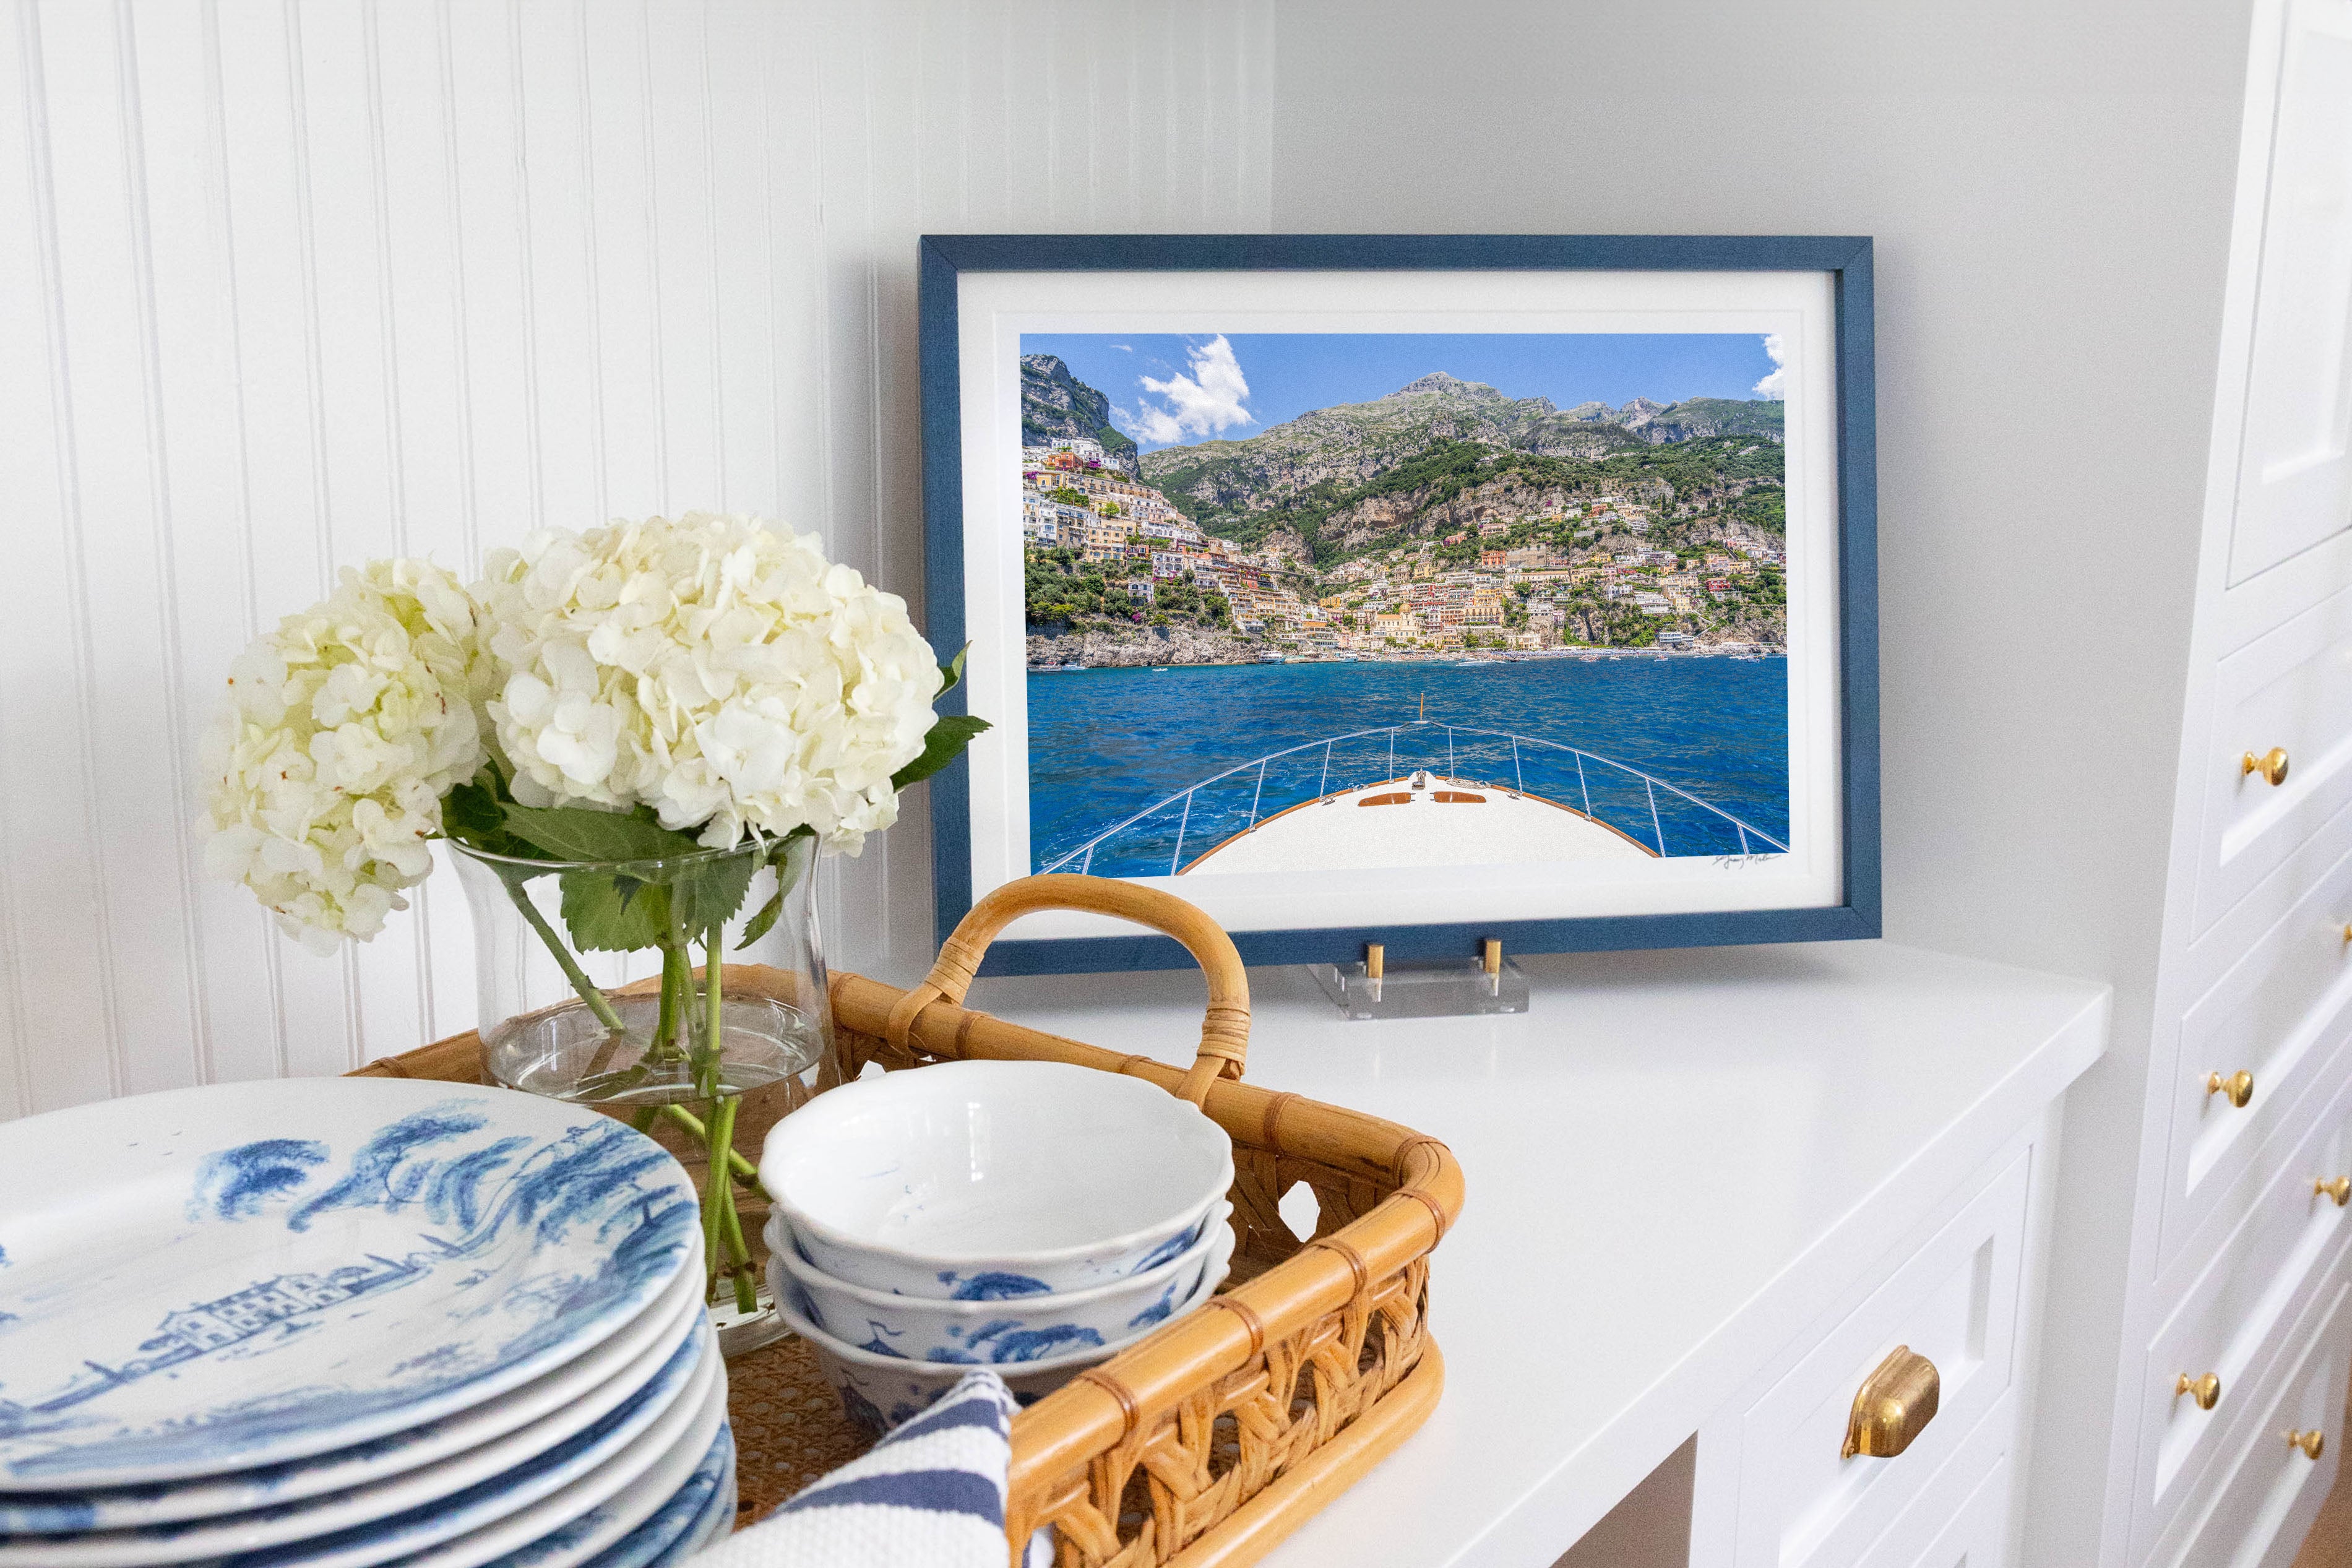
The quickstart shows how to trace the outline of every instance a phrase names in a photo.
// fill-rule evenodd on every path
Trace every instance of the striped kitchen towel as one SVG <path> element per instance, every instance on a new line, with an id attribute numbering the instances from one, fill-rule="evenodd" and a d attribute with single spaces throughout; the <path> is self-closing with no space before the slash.
<path id="1" fill-rule="evenodd" d="M 778 1508 L 767 1520 L 720 1542 L 693 1559 L 694 1568 L 1005 1568 L 1004 1507 L 1014 1400 L 996 1373 L 981 1367 L 966 1374 L 944 1398 L 889 1433 L 867 1454 L 828 1474 Z"/>

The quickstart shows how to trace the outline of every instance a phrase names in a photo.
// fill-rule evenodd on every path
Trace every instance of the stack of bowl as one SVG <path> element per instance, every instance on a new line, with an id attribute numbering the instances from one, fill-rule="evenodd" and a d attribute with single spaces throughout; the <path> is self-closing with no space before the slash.
<path id="1" fill-rule="evenodd" d="M 765 1143 L 760 1176 L 774 1205 L 766 1236 L 774 1295 L 784 1319 L 810 1342 L 853 1422 L 874 1436 L 929 1406 L 974 1364 L 992 1364 L 1024 1405 L 1209 1298 L 1224 1278 L 1233 1249 L 1230 1138 L 1198 1110 L 1143 1079 L 1053 1062 L 979 1061 L 945 1064 L 862 1079 L 824 1094 L 776 1124 Z"/>
<path id="2" fill-rule="evenodd" d="M 651 1140 L 593 1111 L 502 1089 L 391 1079 L 329 1079 L 217 1085 L 89 1105 L 13 1123 L 0 1144 L 0 1568 L 149 1568 L 203 1563 L 250 1568 L 667 1568 L 731 1525 L 735 1500 L 725 1373 L 705 1310 L 698 1194 L 683 1170 Z"/>

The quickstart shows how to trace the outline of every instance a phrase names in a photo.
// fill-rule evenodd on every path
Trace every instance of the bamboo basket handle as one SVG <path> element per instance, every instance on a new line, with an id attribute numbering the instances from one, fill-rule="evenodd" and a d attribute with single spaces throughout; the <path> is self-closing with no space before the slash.
<path id="1" fill-rule="evenodd" d="M 1000 887 L 974 904 L 946 940 L 927 979 L 900 998 L 887 1021 L 886 1038 L 903 1051 L 919 1014 L 936 1001 L 961 1006 L 988 946 L 1013 919 L 1038 910 L 1062 909 L 1107 914 L 1159 931 L 1181 942 L 1200 964 L 1208 981 L 1209 999 L 1195 1062 L 1175 1092 L 1197 1107 L 1204 1101 L 1210 1084 L 1219 1077 L 1239 1079 L 1245 1061 L 1250 1012 L 1245 968 L 1228 934 L 1205 912 L 1170 893 L 1120 880 L 1067 874 L 1034 875 Z"/>

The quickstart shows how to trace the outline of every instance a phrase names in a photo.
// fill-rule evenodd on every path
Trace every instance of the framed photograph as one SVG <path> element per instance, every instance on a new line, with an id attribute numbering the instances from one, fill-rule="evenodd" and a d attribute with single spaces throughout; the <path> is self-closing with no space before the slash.
<path id="1" fill-rule="evenodd" d="M 1510 953 L 1871 937 L 1880 933 L 1871 263 L 1868 238 L 1722 237 L 950 237 L 920 242 L 920 334 L 929 637 L 943 651 L 970 644 L 964 704 L 994 724 L 932 788 L 940 931 L 992 889 L 1035 871 L 1081 871 L 1158 884 L 1209 910 L 1253 963 L 1352 963 L 1378 942 L 1391 961 L 1468 957 L 1494 938 Z M 989 952 L 991 973 L 1160 968 L 1190 962 L 1172 942 L 1073 912 L 1027 917 Z"/>

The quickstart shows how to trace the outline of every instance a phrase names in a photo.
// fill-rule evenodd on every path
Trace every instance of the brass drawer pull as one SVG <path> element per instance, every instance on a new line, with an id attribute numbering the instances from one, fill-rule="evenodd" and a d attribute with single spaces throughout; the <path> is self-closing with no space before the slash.
<path id="1" fill-rule="evenodd" d="M 2352 1201 L 2352 1176 L 2340 1175 L 2334 1178 L 2315 1178 L 2314 1182 L 2315 1195 L 2324 1195 L 2332 1198 L 2336 1206 L 2343 1207 Z"/>
<path id="2" fill-rule="evenodd" d="M 2242 1069 L 2226 1078 L 2218 1071 L 2209 1073 L 2203 1086 L 2208 1097 L 2217 1093 L 2223 1094 L 2233 1107 L 2243 1109 L 2250 1103 L 2254 1092 L 2254 1080 L 2250 1071 Z"/>
<path id="3" fill-rule="evenodd" d="M 2274 747 L 2260 756 L 2250 751 L 2242 756 L 2242 776 L 2258 774 L 2268 784 L 2273 786 L 2281 785 L 2289 774 L 2289 755 L 2284 749 Z"/>
<path id="4" fill-rule="evenodd" d="M 1841 1458 L 1868 1457 L 1890 1458 L 1902 1454 L 1932 1420 L 1937 1411 L 1941 1379 L 1933 1363 L 1905 1346 L 1897 1346 L 1864 1381 L 1854 1399 Z"/>
<path id="5" fill-rule="evenodd" d="M 2200 1410 L 2210 1411 L 2216 1406 L 2221 1393 L 2221 1385 L 2217 1374 L 2210 1373 L 2193 1379 L 2186 1373 L 2178 1375 L 2174 1395 L 2189 1394 Z"/>
<path id="6" fill-rule="evenodd" d="M 2319 1459 L 2324 1452 L 2325 1443 L 2324 1432 L 2318 1428 L 2305 1432 L 2291 1431 L 2287 1434 L 2287 1440 L 2290 1446 L 2300 1449 L 2307 1458 L 2315 1461 Z"/>

